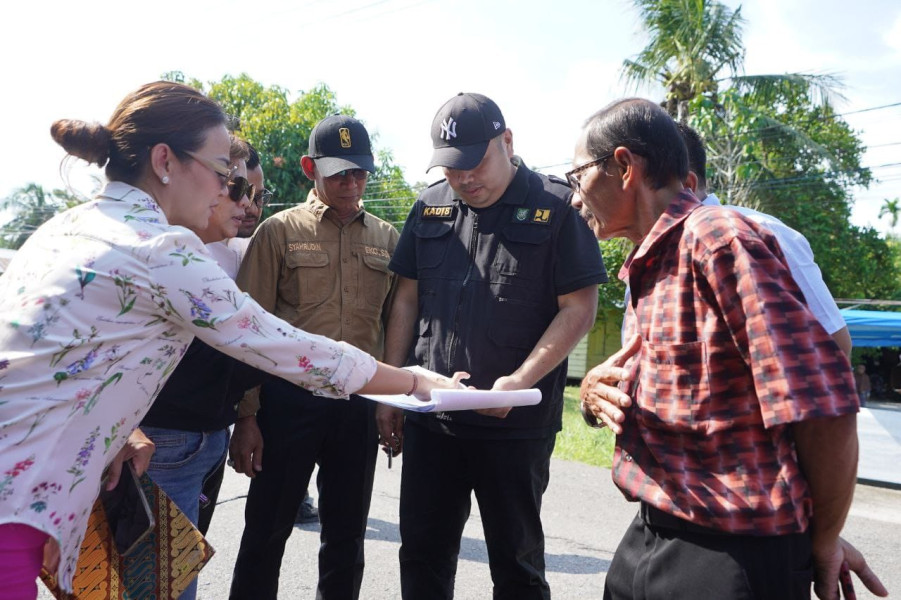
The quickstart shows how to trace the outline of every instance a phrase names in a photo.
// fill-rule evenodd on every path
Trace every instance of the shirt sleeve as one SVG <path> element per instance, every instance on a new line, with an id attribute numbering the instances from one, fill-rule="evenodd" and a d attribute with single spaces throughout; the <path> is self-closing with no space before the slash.
<path id="1" fill-rule="evenodd" d="M 759 218 L 755 215 L 746 215 L 771 231 L 775 236 L 783 252 L 792 277 L 800 289 L 810 310 L 826 331 L 830 335 L 846 326 L 840 311 L 823 279 L 821 270 L 815 262 L 813 252 L 807 239 L 800 233 L 774 218 Z"/>
<path id="2" fill-rule="evenodd" d="M 188 329 L 207 344 L 234 358 L 259 369 L 283 378 L 322 396 L 345 398 L 366 384 L 376 371 L 375 358 L 351 345 L 297 329 L 266 311 L 247 294 L 240 291 L 237 286 L 215 262 L 194 234 L 174 232 L 155 238 L 149 265 L 152 275 L 149 285 L 149 292 L 158 309 L 158 318 Z"/>
<path id="3" fill-rule="evenodd" d="M 715 296 L 717 304 L 733 340 L 750 368 L 765 427 L 816 418 L 857 412 L 855 388 L 848 359 L 822 327 L 812 318 L 784 264 L 760 238 L 738 235 L 719 244 L 696 263 Z"/>
<path id="4" fill-rule="evenodd" d="M 418 274 L 416 256 L 416 237 L 413 232 L 416 221 L 417 209 L 421 203 L 416 202 L 408 215 L 389 264 L 389 270 L 403 277 L 414 280 L 418 278 Z"/>
<path id="5" fill-rule="evenodd" d="M 283 225 L 279 219 L 268 219 L 261 224 L 253 237 L 242 261 L 236 280 L 238 288 L 249 294 L 258 304 L 270 313 L 275 311 L 277 300 L 277 282 L 279 281 L 283 256 L 285 251 Z"/>

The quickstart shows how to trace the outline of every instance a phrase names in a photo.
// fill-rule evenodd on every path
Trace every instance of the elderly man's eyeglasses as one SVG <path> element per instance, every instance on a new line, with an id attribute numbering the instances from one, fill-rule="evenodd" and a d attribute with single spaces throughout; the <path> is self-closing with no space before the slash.
<path id="1" fill-rule="evenodd" d="M 369 172 L 364 169 L 351 169 L 341 170 L 327 178 L 344 179 L 348 175 L 352 175 L 353 178 L 358 181 L 363 181 L 369 176 Z"/>
<path id="2" fill-rule="evenodd" d="M 256 193 L 253 197 L 253 202 L 258 208 L 262 208 L 266 206 L 271 202 L 272 196 L 272 192 L 264 188 L 256 192 Z"/>
<path id="3" fill-rule="evenodd" d="M 613 156 L 614 152 L 611 152 L 574 168 L 565 174 L 565 178 L 571 185 L 575 192 L 579 192 L 581 187 L 580 184 L 581 174 L 590 167 L 603 163 Z"/>

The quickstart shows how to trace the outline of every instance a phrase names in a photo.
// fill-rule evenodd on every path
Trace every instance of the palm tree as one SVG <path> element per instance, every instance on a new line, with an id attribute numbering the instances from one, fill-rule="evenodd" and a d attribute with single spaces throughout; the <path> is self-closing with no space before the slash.
<path id="1" fill-rule="evenodd" d="M 624 60 L 622 73 L 627 82 L 634 85 L 659 81 L 667 91 L 663 105 L 674 118 L 686 123 L 689 113 L 689 104 L 699 96 L 708 97 L 719 109 L 724 107 L 716 100 L 722 83 L 739 91 L 756 95 L 762 102 L 792 90 L 816 97 L 818 103 L 827 103 L 837 96 L 840 83 L 834 76 L 796 73 L 777 75 L 743 75 L 744 48 L 741 38 L 744 21 L 740 7 L 733 11 L 716 0 L 633 0 L 643 25 L 652 38 L 634 60 Z"/>
<path id="2" fill-rule="evenodd" d="M 623 75 L 629 84 L 638 84 L 659 81 L 666 90 L 666 98 L 663 104 L 671 115 L 683 122 L 687 117 L 687 103 L 697 96 L 716 92 L 716 76 L 724 67 L 735 73 L 741 68 L 744 51 L 741 41 L 741 29 L 743 22 L 738 8 L 733 14 L 724 5 L 707 3 L 703 0 L 635 0 L 643 25 L 652 39 L 634 60 L 624 60 Z"/>
<path id="3" fill-rule="evenodd" d="M 759 145 L 800 147 L 826 164 L 837 163 L 836 153 L 814 141 L 801 128 L 793 127 L 780 118 L 778 107 L 790 104 L 824 108 L 830 112 L 832 100 L 840 97 L 840 81 L 835 76 L 795 73 L 776 75 L 747 75 L 743 73 L 744 47 L 741 39 L 744 22 L 740 7 L 733 11 L 717 0 L 632 0 L 651 39 L 635 59 L 623 61 L 622 76 L 631 85 L 658 82 L 665 87 L 665 97 L 661 104 L 673 117 L 698 129 L 706 140 L 708 148 L 708 163 L 718 190 L 727 202 L 755 207 L 761 202 L 757 190 L 757 183 L 777 178 L 774 157 L 770 151 L 762 151 Z"/>
<path id="4" fill-rule="evenodd" d="M 0 201 L 0 212 L 13 216 L 0 227 L 0 247 L 18 249 L 37 228 L 56 214 L 82 201 L 82 199 L 64 190 L 55 190 L 49 193 L 44 190 L 42 186 L 36 183 L 30 183 L 15 190 L 7 197 Z"/>
<path id="5" fill-rule="evenodd" d="M 878 216 L 881 220 L 885 216 L 890 216 L 890 227 L 894 233 L 894 231 L 901 217 L 901 199 L 897 198 L 893 199 L 885 199 Z"/>

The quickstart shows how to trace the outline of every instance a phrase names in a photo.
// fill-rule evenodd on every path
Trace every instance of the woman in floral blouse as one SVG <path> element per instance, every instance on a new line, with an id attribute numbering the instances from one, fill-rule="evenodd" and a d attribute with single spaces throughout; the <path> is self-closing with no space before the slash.
<path id="1" fill-rule="evenodd" d="M 220 269 L 191 229 L 204 229 L 214 206 L 228 200 L 230 142 L 224 113 L 218 105 L 192 88 L 167 81 L 145 85 L 122 101 L 106 126 L 66 120 L 54 122 L 51 135 L 69 154 L 105 167 L 109 182 L 96 199 L 57 216 L 36 231 L 17 254 L 0 283 L 0 599 L 37 596 L 35 580 L 40 568 L 45 540 L 60 544 L 59 580 L 63 588 L 70 591 L 79 547 L 104 469 L 110 464 L 110 486 L 115 485 L 123 460 L 134 457 L 139 470 L 145 468 L 153 447 L 127 440 L 195 335 L 228 355 L 326 396 L 345 398 L 351 393 L 413 393 L 425 399 L 433 388 L 454 386 L 451 380 L 428 379 L 382 364 L 350 345 L 300 331 L 262 310 Z"/>

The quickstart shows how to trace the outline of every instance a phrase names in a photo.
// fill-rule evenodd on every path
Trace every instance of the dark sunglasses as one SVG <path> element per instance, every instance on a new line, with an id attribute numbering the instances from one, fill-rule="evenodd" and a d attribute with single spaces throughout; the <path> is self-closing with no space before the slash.
<path id="1" fill-rule="evenodd" d="M 565 174 L 565 178 L 576 192 L 580 192 L 580 185 L 581 173 L 587 169 L 595 165 L 602 164 L 615 154 L 612 152 L 585 163 L 574 168 Z"/>
<path id="2" fill-rule="evenodd" d="M 360 169 L 347 169 L 339 171 L 328 178 L 339 178 L 343 179 L 348 175 L 352 175 L 355 180 L 360 181 L 364 180 L 369 176 L 369 172 L 364 169 Z"/>
<path id="3" fill-rule="evenodd" d="M 256 193 L 253 197 L 253 202 L 258 208 L 262 208 L 266 206 L 271 202 L 272 196 L 272 192 L 264 188 L 256 192 Z"/>
<path id="4" fill-rule="evenodd" d="M 228 183 L 229 197 L 232 201 L 237 203 L 240 202 L 245 195 L 251 199 L 255 199 L 255 187 L 245 177 L 239 176 L 234 176 Z"/>

